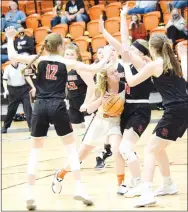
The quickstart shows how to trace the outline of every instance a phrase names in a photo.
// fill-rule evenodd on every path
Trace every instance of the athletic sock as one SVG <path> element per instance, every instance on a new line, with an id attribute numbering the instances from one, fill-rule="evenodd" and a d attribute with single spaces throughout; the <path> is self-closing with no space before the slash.
<path id="1" fill-rule="evenodd" d="M 70 171 L 63 170 L 65 169 L 63 169 L 58 173 L 57 178 L 60 180 L 64 179 L 65 175 Z"/>
<path id="2" fill-rule="evenodd" d="M 171 185 L 172 184 L 172 180 L 170 176 L 165 176 L 164 175 L 163 180 L 164 185 Z"/>
<path id="3" fill-rule="evenodd" d="M 120 186 L 124 180 L 125 175 L 123 174 L 121 175 L 117 175 L 118 185 Z"/>

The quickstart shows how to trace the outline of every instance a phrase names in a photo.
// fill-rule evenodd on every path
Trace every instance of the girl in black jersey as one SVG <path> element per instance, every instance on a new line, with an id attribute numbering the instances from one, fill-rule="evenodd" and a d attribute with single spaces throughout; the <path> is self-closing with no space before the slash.
<path id="1" fill-rule="evenodd" d="M 148 80 L 137 86 L 133 88 L 127 86 L 126 93 L 126 101 L 124 107 L 124 111 L 121 117 L 121 130 L 123 134 L 123 138 L 120 147 L 120 151 L 126 162 L 130 171 L 132 176 L 130 181 L 125 187 L 124 182 L 124 174 L 122 177 L 122 181 L 118 189 L 117 193 L 123 195 L 127 197 L 133 197 L 140 194 L 141 184 L 141 172 L 139 163 L 137 155 L 135 153 L 135 145 L 147 127 L 150 121 L 151 113 L 149 102 L 149 97 L 152 87 L 151 79 Z M 126 74 L 126 69 L 130 70 L 134 75 L 138 73 L 139 68 L 144 68 L 145 62 L 139 58 L 149 54 L 149 46 L 147 41 L 140 39 L 132 43 L 131 48 L 134 53 L 134 58 L 130 58 L 133 59 L 129 61 L 129 65 L 124 69 Z M 115 48 L 117 52 L 121 53 L 121 43 L 111 36 L 104 28 L 104 24 L 102 18 L 100 21 L 100 30 L 111 45 Z M 121 32 L 122 42 L 129 46 L 129 37 L 127 25 L 126 21 L 124 19 L 125 12 L 122 10 L 121 17 Z M 134 66 L 131 64 L 136 61 Z"/>
<path id="2" fill-rule="evenodd" d="M 149 77 L 153 77 L 154 84 L 162 97 L 165 108 L 164 114 L 154 130 L 151 138 L 150 138 L 145 150 L 143 179 L 142 194 L 140 198 L 135 206 L 138 207 L 155 204 L 156 202 L 154 196 L 169 195 L 175 194 L 179 191 L 173 182 L 170 175 L 170 168 L 166 150 L 169 144 L 177 140 L 178 137 L 182 137 L 186 130 L 188 125 L 188 96 L 186 93 L 186 84 L 181 71 L 180 65 L 173 52 L 170 42 L 166 36 L 162 34 L 153 34 L 149 41 L 149 48 L 153 61 L 147 59 L 148 63 L 139 73 L 133 76 L 132 72 L 128 71 L 126 73 L 126 78 L 129 86 L 133 87 L 148 79 Z M 163 185 L 153 193 L 152 190 L 152 183 L 154 175 L 155 165 L 156 160 L 163 178 Z M 131 58 L 134 56 L 130 49 L 126 48 L 121 57 L 127 56 Z"/>
<path id="3" fill-rule="evenodd" d="M 54 124 L 56 132 L 60 137 L 65 145 L 67 150 L 69 163 L 72 171 L 73 171 L 76 185 L 75 199 L 83 201 L 84 204 L 92 204 L 92 200 L 85 193 L 82 187 L 80 173 L 80 161 L 79 161 L 74 140 L 72 133 L 72 129 L 64 100 L 65 98 L 65 90 L 67 79 L 67 71 L 66 67 L 69 69 L 79 69 L 83 71 L 100 71 L 101 69 L 109 59 L 111 55 L 111 49 L 107 48 L 106 51 L 105 58 L 99 64 L 87 65 L 81 62 L 74 60 L 66 59 L 61 56 L 64 48 L 63 44 L 63 40 L 60 34 L 52 33 L 45 38 L 44 44 L 39 55 L 31 55 L 29 56 L 17 54 L 14 48 L 14 39 L 17 33 L 12 27 L 11 27 L 6 30 L 6 35 L 8 39 L 8 57 L 17 61 L 28 65 L 26 69 L 34 63 L 37 68 L 36 91 L 36 100 L 32 117 L 31 135 L 33 136 L 33 141 L 28 166 L 28 183 L 26 193 L 26 205 L 29 210 L 36 208 L 35 201 L 33 195 L 33 187 L 35 183 L 37 167 L 39 160 L 39 155 L 45 139 L 44 138 L 47 134 L 50 123 Z M 45 48 L 49 52 L 49 56 L 40 56 Z"/>
<path id="4" fill-rule="evenodd" d="M 93 81 L 94 74 L 85 72 L 81 72 L 78 70 L 73 70 L 73 69 L 68 71 L 67 82 L 67 95 L 69 102 L 69 115 L 70 121 L 72 124 L 76 140 L 79 140 L 80 129 L 84 128 L 83 122 L 84 124 L 84 113 L 80 111 L 80 107 L 84 104 L 87 104 L 88 98 L 89 95 L 90 97 L 93 93 L 95 86 L 94 79 Z M 64 57 L 68 59 L 74 59 L 72 60 L 82 61 L 81 54 L 79 48 L 76 44 L 72 43 L 71 43 L 67 45 L 64 53 Z"/>

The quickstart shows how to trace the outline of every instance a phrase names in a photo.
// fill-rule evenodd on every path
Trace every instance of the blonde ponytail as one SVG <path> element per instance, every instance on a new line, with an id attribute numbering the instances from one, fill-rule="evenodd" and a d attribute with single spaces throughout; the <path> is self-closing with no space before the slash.
<path id="1" fill-rule="evenodd" d="M 97 94 L 100 93 L 100 96 L 104 96 L 106 92 L 107 88 L 107 81 L 108 77 L 107 79 L 107 74 L 106 70 L 98 73 L 97 74 L 97 80 L 96 85 L 97 83 L 97 88 L 95 90 L 95 95 L 99 95 Z"/>

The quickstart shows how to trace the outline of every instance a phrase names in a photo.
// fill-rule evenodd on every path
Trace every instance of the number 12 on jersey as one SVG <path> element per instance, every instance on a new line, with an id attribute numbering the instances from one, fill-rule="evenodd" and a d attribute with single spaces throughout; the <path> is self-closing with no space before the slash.
<path id="1" fill-rule="evenodd" d="M 55 76 L 58 70 L 58 66 L 56 65 L 52 65 L 48 64 L 46 70 L 46 79 L 51 80 L 57 80 L 57 77 Z"/>

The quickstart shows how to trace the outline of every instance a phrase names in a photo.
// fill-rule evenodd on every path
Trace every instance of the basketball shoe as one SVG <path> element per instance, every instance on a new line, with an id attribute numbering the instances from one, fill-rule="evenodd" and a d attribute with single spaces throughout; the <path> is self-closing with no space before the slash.
<path id="1" fill-rule="evenodd" d="M 160 187 L 154 192 L 154 196 L 160 196 L 169 195 L 173 195 L 178 193 L 178 190 L 175 184 L 171 183 L 173 184 L 164 184 Z"/>
<path id="2" fill-rule="evenodd" d="M 156 204 L 156 198 L 155 200 L 154 195 L 152 191 L 152 187 L 151 185 L 149 186 L 146 184 L 142 184 L 142 193 L 135 205 L 135 207 L 138 207 L 136 208 L 140 207 L 151 206 Z"/>
<path id="3" fill-rule="evenodd" d="M 73 198 L 76 200 L 82 201 L 83 203 L 84 204 L 88 206 L 93 205 L 93 201 L 91 199 L 84 191 L 83 187 L 81 183 L 78 183 L 78 185 L 76 185 L 76 190 Z M 52 191 L 56 194 L 60 194 L 62 190 L 62 183 L 63 179 L 58 178 L 58 173 L 62 170 L 57 170 L 54 174 L 54 176 L 52 184 Z"/>

